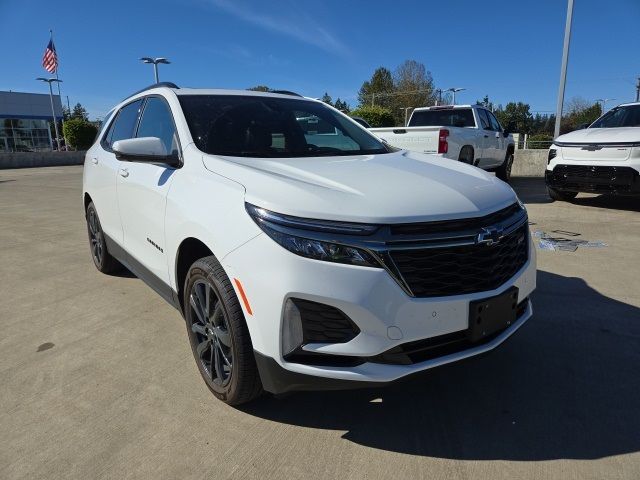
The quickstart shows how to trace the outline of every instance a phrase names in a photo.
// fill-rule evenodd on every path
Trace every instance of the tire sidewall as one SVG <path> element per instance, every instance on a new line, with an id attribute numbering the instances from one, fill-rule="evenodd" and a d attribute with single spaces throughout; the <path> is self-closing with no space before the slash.
<path id="1" fill-rule="evenodd" d="M 105 239 L 97 212 L 93 203 L 90 203 L 87 208 L 86 215 L 87 232 L 89 241 L 90 254 L 96 268 L 100 271 L 104 271 L 104 265 L 107 251 Z M 99 233 L 99 239 L 101 246 L 102 252 L 102 257 L 101 262 L 98 262 L 93 253 L 91 246 L 91 233 L 89 223 L 89 219 L 92 214 L 95 216 L 96 221 L 96 225 L 98 229 Z"/>
<path id="2" fill-rule="evenodd" d="M 230 303 L 238 300 L 234 298 L 229 298 L 223 286 L 221 281 L 207 264 L 199 259 L 189 270 L 184 289 L 184 318 L 193 355 L 201 375 L 210 391 L 223 402 L 235 397 L 239 380 L 237 363 L 240 356 L 238 350 L 236 338 L 237 323 L 230 313 Z M 222 304 L 223 310 L 229 330 L 232 346 L 233 367 L 229 381 L 226 386 L 217 385 L 210 377 L 197 354 L 196 336 L 191 329 L 194 314 L 190 305 L 189 299 L 193 285 L 199 280 L 204 280 L 212 286 L 214 292 Z"/>

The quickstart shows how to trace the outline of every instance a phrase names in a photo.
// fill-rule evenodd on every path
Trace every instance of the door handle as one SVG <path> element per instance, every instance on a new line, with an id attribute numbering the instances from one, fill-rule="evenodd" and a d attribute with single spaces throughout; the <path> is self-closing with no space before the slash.
<path id="1" fill-rule="evenodd" d="M 484 134 L 484 138 L 488 138 L 489 136 L 490 135 Z"/>
<path id="2" fill-rule="evenodd" d="M 129 171 L 126 169 L 120 169 L 119 172 L 120 175 L 125 178 L 129 176 Z"/>
<path id="3" fill-rule="evenodd" d="M 91 160 L 92 164 L 96 165 L 97 163 L 98 165 L 98 158 L 96 157 L 92 157 Z"/>

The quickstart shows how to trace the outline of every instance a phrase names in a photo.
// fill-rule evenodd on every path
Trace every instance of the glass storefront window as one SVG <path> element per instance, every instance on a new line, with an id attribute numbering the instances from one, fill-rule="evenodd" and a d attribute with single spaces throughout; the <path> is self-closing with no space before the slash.
<path id="1" fill-rule="evenodd" d="M 49 135 L 49 121 L 44 119 L 0 119 L 0 152 L 21 152 L 44 151 L 51 150 L 52 146 Z"/>

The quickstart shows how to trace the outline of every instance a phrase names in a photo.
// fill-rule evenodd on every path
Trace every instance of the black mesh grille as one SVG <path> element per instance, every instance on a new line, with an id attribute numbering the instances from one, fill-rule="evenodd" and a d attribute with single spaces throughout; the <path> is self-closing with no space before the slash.
<path id="1" fill-rule="evenodd" d="M 563 189 L 582 191 L 590 191 L 598 193 L 616 192 L 625 193 L 632 193 L 640 191 L 640 184 L 639 175 L 637 171 L 629 167 L 601 166 L 575 165 L 563 165 L 558 165 L 550 172 L 546 173 L 547 181 L 551 187 Z"/>
<path id="2" fill-rule="evenodd" d="M 415 297 L 426 297 L 456 295 L 486 291 L 497 288 L 518 272 L 526 263 L 528 256 L 528 226 L 526 223 L 493 245 L 479 244 L 449 247 L 391 251 L 390 255 L 407 285 Z"/>
<path id="3" fill-rule="evenodd" d="M 293 298 L 292 301 L 300 311 L 303 330 L 303 343 L 346 343 L 355 337 L 360 331 L 356 325 L 341 311 L 331 306 L 311 301 Z"/>

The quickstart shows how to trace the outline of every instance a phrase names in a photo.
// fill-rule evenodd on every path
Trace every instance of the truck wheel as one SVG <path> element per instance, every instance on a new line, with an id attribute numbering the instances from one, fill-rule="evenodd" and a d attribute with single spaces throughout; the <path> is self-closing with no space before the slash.
<path id="1" fill-rule="evenodd" d="M 124 268 L 108 251 L 105 239 L 97 213 L 93 201 L 87 206 L 86 215 L 87 229 L 89 238 L 91 255 L 96 268 L 101 272 L 107 274 L 115 272 Z"/>
<path id="2" fill-rule="evenodd" d="M 251 401 L 261 394 L 262 388 L 255 360 L 250 336 L 240 304 L 230 281 L 214 255 L 195 261 L 188 272 L 184 289 L 184 311 L 187 329 L 193 354 L 201 374 L 211 392 L 219 399 L 230 405 L 238 405 Z"/>
<path id="3" fill-rule="evenodd" d="M 508 183 L 510 181 L 513 162 L 514 160 L 514 155 L 513 151 L 509 150 L 506 155 L 505 159 L 502 165 L 496 169 L 496 177 Z"/>
<path id="4" fill-rule="evenodd" d="M 474 152 L 472 147 L 468 146 L 464 146 L 461 150 L 459 156 L 459 161 L 471 165 L 473 165 L 474 161 Z"/>
<path id="5" fill-rule="evenodd" d="M 571 201 L 577 196 L 578 192 L 566 191 L 557 190 L 547 186 L 547 191 L 550 198 L 555 201 Z"/>

